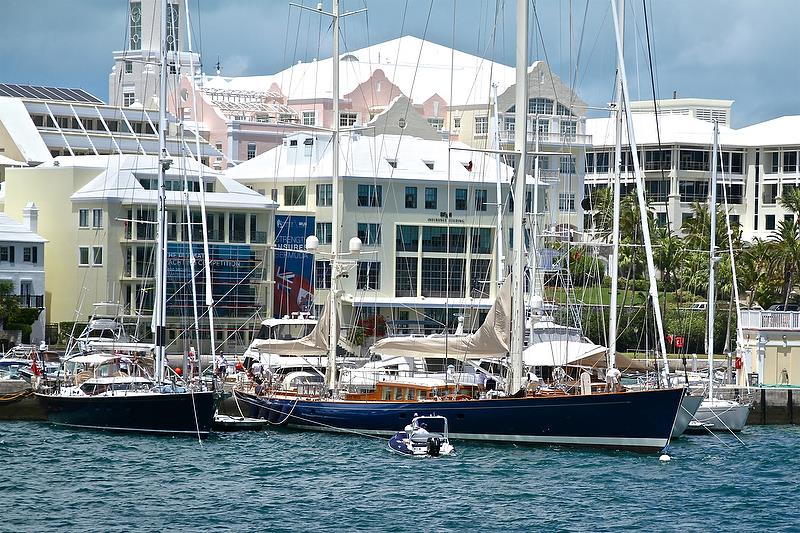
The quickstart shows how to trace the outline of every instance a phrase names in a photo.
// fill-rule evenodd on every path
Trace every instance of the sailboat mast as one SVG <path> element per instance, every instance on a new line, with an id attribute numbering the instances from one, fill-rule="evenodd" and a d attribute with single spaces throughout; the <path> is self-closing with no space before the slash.
<path id="1" fill-rule="evenodd" d="M 166 198 L 164 176 L 171 163 L 167 155 L 166 144 L 167 117 L 166 112 L 167 84 L 167 26 L 168 0 L 161 0 L 161 34 L 160 45 L 161 51 L 160 74 L 159 109 L 159 153 L 158 178 L 157 237 L 155 284 L 155 295 L 153 309 L 153 330 L 155 342 L 155 374 L 157 382 L 162 383 L 164 376 L 166 306 Z"/>
<path id="2" fill-rule="evenodd" d="M 512 228 L 514 257 L 512 265 L 512 308 L 510 358 L 510 368 L 507 382 L 508 392 L 515 393 L 521 388 L 523 363 L 522 358 L 525 319 L 524 298 L 524 268 L 525 264 L 523 222 L 525 202 L 527 159 L 526 155 L 528 94 L 527 71 L 528 60 L 527 49 L 528 21 L 528 0 L 516 0 L 516 76 L 515 99 L 515 150 L 518 154 L 514 187 L 514 195 L 515 205 Z"/>
<path id="3" fill-rule="evenodd" d="M 710 241 L 709 275 L 707 313 L 707 337 L 706 341 L 707 347 L 709 382 L 708 398 L 713 398 L 713 356 L 715 300 L 715 274 L 716 252 L 716 203 L 718 143 L 718 122 L 714 121 L 713 135 L 711 184 L 709 197 Z"/>
<path id="4" fill-rule="evenodd" d="M 633 131 L 633 122 L 629 107 L 630 101 L 624 62 L 622 39 L 619 16 L 617 10 L 616 0 L 610 0 L 615 31 L 617 59 L 623 107 L 629 141 L 630 150 L 636 184 L 637 201 L 640 214 L 649 282 L 649 295 L 652 302 L 659 347 L 661 351 L 665 383 L 669 386 L 669 365 L 667 355 L 662 315 L 661 311 L 653 257 L 647 206 L 644 195 L 644 181 L 639 162 L 638 149 Z"/>
<path id="5" fill-rule="evenodd" d="M 336 388 L 337 377 L 336 358 L 338 339 L 338 331 L 336 301 L 336 291 L 338 282 L 339 230 L 339 165 L 340 143 L 339 92 L 339 53 L 340 11 L 339 0 L 333 0 L 332 9 L 333 46 L 332 55 L 332 105 L 333 119 L 332 142 L 332 197 L 333 197 L 331 246 L 331 283 L 328 310 L 330 314 L 329 325 L 329 336 L 328 357 L 325 380 L 327 389 L 333 392 Z"/>
<path id="6" fill-rule="evenodd" d="M 496 231 L 497 263 L 496 268 L 498 287 L 500 286 L 505 278 L 505 259 L 503 241 L 503 226 L 502 222 L 503 212 L 503 207 L 501 177 L 501 161 L 498 153 L 495 158 L 496 166 L 496 188 L 497 210 L 497 227 Z M 494 125 L 493 148 L 499 151 L 501 146 L 500 137 L 500 122 L 497 98 L 497 83 L 492 83 L 492 94 L 494 113 Z"/>
<path id="7" fill-rule="evenodd" d="M 617 71 L 615 116 L 616 120 L 613 187 L 612 251 L 609 268 L 611 282 L 609 308 L 609 340 L 608 363 L 609 368 L 615 368 L 616 362 L 617 326 L 618 314 L 618 282 L 619 260 L 621 196 L 622 152 L 621 148 L 622 142 L 622 124 L 623 116 L 622 101 L 622 85 L 618 58 Z M 619 0 L 619 25 L 622 36 L 622 43 L 624 47 L 624 0 Z"/>

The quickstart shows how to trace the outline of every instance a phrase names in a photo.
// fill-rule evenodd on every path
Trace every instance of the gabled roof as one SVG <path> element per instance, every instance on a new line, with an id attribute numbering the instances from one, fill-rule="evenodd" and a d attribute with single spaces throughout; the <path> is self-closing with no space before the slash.
<path id="1" fill-rule="evenodd" d="M 784 116 L 756 124 L 737 130 L 751 145 L 760 146 L 775 146 L 800 145 L 800 115 L 793 115 L 791 116 Z"/>
<path id="2" fill-rule="evenodd" d="M 466 144 L 458 142 L 451 143 L 454 150 L 450 151 L 446 141 L 431 141 L 405 135 L 378 135 L 371 137 L 355 134 L 343 134 L 341 139 L 340 172 L 341 177 L 381 179 L 396 179 L 442 181 L 448 181 L 448 159 L 451 182 L 496 184 L 497 168 L 496 159 L 490 154 L 470 150 Z M 286 181 L 315 179 L 330 181 L 332 174 L 331 134 L 323 133 L 300 132 L 286 137 L 283 144 L 225 171 L 229 177 L 246 182 L 269 179 Z M 509 183 L 513 173 L 513 167 L 500 163 L 500 182 Z M 306 139 L 314 139 L 310 157 L 306 155 Z M 292 139 L 297 141 L 296 146 L 290 146 Z M 472 171 L 466 169 L 471 161 Z M 532 183 L 533 178 L 528 176 L 528 182 Z"/>
<path id="3" fill-rule="evenodd" d="M 27 226 L 15 220 L 3 213 L 0 213 L 0 242 L 15 242 L 38 243 L 44 243 L 48 241 L 36 233 L 31 231 Z"/>
<path id="4" fill-rule="evenodd" d="M 30 116 L 23 102 L 19 98 L 5 97 L 0 97 L 0 128 L 4 128 L 26 162 L 33 162 L 37 163 L 51 160 L 52 156 Z"/>
<path id="5" fill-rule="evenodd" d="M 137 178 L 146 177 L 155 178 L 158 174 L 158 157 L 125 154 L 120 155 L 84 156 L 61 156 L 37 168 L 59 167 L 92 168 L 99 170 L 97 176 L 71 196 L 72 201 L 93 201 L 114 200 L 127 204 L 155 205 L 158 191 L 144 188 Z M 205 193 L 206 205 L 212 208 L 253 209 L 263 209 L 276 208 L 276 203 L 213 169 L 203 166 L 203 178 L 205 182 L 215 181 L 215 192 Z M 198 180 L 201 165 L 193 158 L 174 158 L 171 168 L 166 173 L 167 178 L 179 178 L 185 175 L 191 179 Z M 185 193 L 180 191 L 167 191 L 167 205 L 185 205 Z M 187 194 L 191 205 L 197 206 L 200 202 L 200 192 L 191 192 Z"/>
<path id="6" fill-rule="evenodd" d="M 340 64 L 340 95 L 347 95 L 369 78 L 375 70 L 381 69 L 389 80 L 416 103 L 422 103 L 435 94 L 441 96 L 450 106 L 469 105 L 486 105 L 490 99 L 492 83 L 497 83 L 500 93 L 515 82 L 515 68 L 411 36 L 404 36 L 399 38 L 342 54 Z M 332 98 L 332 58 L 304 63 L 299 63 L 273 75 L 225 78 L 217 76 L 208 78 L 204 83 L 205 87 L 266 91 L 275 83 L 290 100 Z M 451 69 L 452 73 L 452 99 L 451 94 Z"/>

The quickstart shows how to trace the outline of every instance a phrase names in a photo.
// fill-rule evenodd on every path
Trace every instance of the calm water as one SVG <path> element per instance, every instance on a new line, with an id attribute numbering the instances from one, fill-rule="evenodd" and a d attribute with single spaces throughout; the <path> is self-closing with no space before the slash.
<path id="1" fill-rule="evenodd" d="M 356 436 L 274 430 L 213 436 L 201 446 L 193 439 L 126 435 L 55 428 L 42 423 L 0 422 L 0 492 L 5 509 L 0 521 L 1 531 L 201 531 L 322 530 L 401 531 L 542 530 L 617 531 L 625 529 L 674 530 L 799 531 L 800 521 L 797 498 L 800 494 L 800 427 L 748 427 L 742 435 L 746 448 L 730 436 L 687 436 L 671 446 L 672 461 L 663 465 L 655 455 L 493 445 L 455 442 L 458 456 L 438 459 L 414 459 L 393 455 L 385 449 L 385 441 Z"/>

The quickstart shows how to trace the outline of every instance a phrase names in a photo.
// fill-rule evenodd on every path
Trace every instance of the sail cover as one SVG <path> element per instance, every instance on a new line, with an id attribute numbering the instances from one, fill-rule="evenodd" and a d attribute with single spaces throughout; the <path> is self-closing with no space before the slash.
<path id="1" fill-rule="evenodd" d="M 329 304 L 326 302 L 321 314 L 320 318 L 315 326 L 309 334 L 298 339 L 293 340 L 259 339 L 252 341 L 251 348 L 256 349 L 261 353 L 268 353 L 289 356 L 323 356 L 327 354 L 329 343 L 330 316 L 329 309 Z"/>
<path id="2" fill-rule="evenodd" d="M 432 357 L 462 359 L 478 359 L 505 356 L 509 350 L 511 321 L 511 280 L 507 277 L 500 289 L 498 295 L 483 324 L 474 333 L 467 335 L 406 336 L 391 337 L 380 340 L 372 346 L 371 351 L 382 356 L 394 356 L 423 358 Z"/>

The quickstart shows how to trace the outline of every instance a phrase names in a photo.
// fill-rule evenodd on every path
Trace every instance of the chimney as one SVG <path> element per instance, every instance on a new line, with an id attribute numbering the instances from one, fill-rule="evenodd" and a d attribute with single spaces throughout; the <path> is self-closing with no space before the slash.
<path id="1" fill-rule="evenodd" d="M 673 93 L 673 99 L 677 99 L 677 90 L 674 90 Z"/>
<path id="2" fill-rule="evenodd" d="M 24 226 L 25 224 L 32 233 L 37 233 L 38 229 L 38 209 L 33 202 L 29 202 L 23 210 L 23 216 Z"/>

